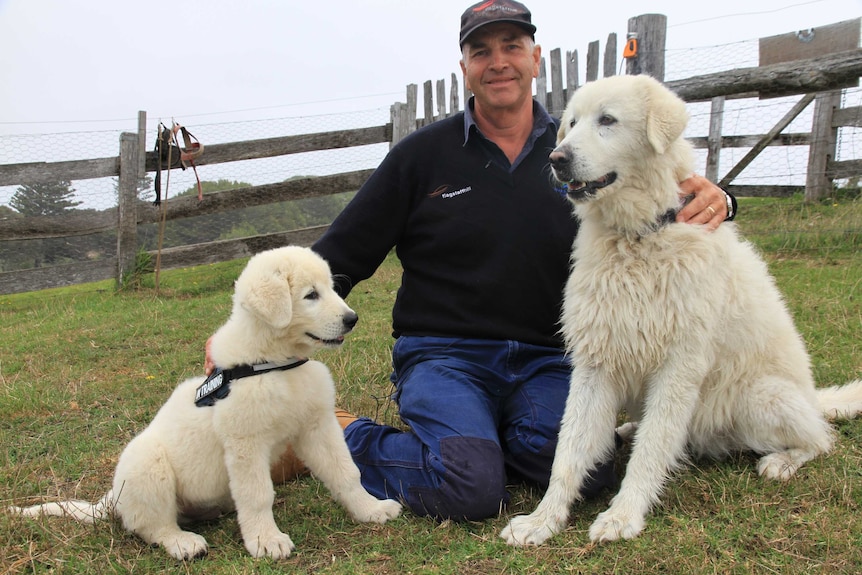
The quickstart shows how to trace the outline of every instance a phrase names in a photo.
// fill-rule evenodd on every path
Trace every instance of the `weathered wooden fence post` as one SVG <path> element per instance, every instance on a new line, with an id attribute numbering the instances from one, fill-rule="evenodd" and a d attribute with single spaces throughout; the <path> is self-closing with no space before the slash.
<path id="1" fill-rule="evenodd" d="M 811 134 L 811 139 L 806 179 L 805 202 L 814 202 L 830 194 L 832 190 L 832 181 L 827 173 L 827 166 L 830 160 L 835 157 L 838 128 L 832 126 L 833 112 L 840 107 L 841 89 L 818 93 L 816 97 Z"/>
<path id="2" fill-rule="evenodd" d="M 540 60 L 539 69 L 539 73 L 535 80 L 535 100 L 541 105 L 547 109 L 549 108 L 548 103 L 549 99 L 548 88 L 548 81 L 546 69 L 546 59 L 543 55 Z"/>
<path id="3" fill-rule="evenodd" d="M 137 176 L 139 181 L 146 177 L 146 151 L 147 147 L 146 142 L 146 135 L 147 115 L 146 111 L 138 111 L 138 155 L 139 159 L 138 164 L 138 171 Z"/>
<path id="4" fill-rule="evenodd" d="M 134 270 L 137 247 L 137 187 L 139 171 L 139 134 L 125 132 L 120 135 L 120 169 L 118 185 L 117 260 L 116 283 L 118 289 L 122 288 L 127 275 Z"/>
<path id="5" fill-rule="evenodd" d="M 452 72 L 451 77 L 450 96 L 449 103 L 449 115 L 453 115 L 460 111 L 460 102 L 458 85 L 459 87 L 458 76 Z M 465 86 L 465 92 L 467 91 Z"/>
<path id="6" fill-rule="evenodd" d="M 579 73 L 578 50 L 566 51 L 566 102 L 570 99 L 579 86 Z"/>
<path id="7" fill-rule="evenodd" d="M 705 173 L 705 177 L 712 182 L 718 182 L 719 177 L 718 175 L 722 138 L 723 119 L 725 99 L 724 95 L 711 99 L 711 109 L 707 140 L 707 155 Z"/>
<path id="8" fill-rule="evenodd" d="M 561 55 L 561 50 L 558 48 L 551 51 L 551 91 L 547 108 L 553 116 L 561 116 L 566 104 L 563 77 L 563 65 Z"/>
<path id="9" fill-rule="evenodd" d="M 393 126 L 392 141 L 390 144 L 390 148 L 407 135 L 416 130 L 417 124 L 417 113 L 418 85 L 414 84 L 409 84 L 406 89 L 407 103 L 402 103 L 398 102 L 392 105 L 390 109 L 390 114 Z"/>
<path id="10" fill-rule="evenodd" d="M 626 59 L 626 73 L 630 75 L 646 74 L 664 82 L 665 68 L 665 54 L 667 27 L 667 16 L 660 14 L 647 14 L 628 19 L 628 38 L 636 38 L 638 47 L 636 57 Z"/>
<path id="11" fill-rule="evenodd" d="M 421 121 L 422 126 L 428 125 L 434 121 L 433 96 L 433 83 L 431 80 L 427 80 L 423 85 L 423 93 L 424 115 Z"/>
<path id="12" fill-rule="evenodd" d="M 617 37 L 616 33 L 609 33 L 605 48 L 603 71 L 603 77 L 608 77 L 616 75 L 617 47 Z"/>
<path id="13" fill-rule="evenodd" d="M 599 77 L 598 73 L 599 69 L 599 58 L 600 46 L 598 41 L 593 41 L 588 44 L 587 57 L 587 68 L 585 81 L 589 82 L 597 80 Z"/>
<path id="14" fill-rule="evenodd" d="M 447 117 L 447 108 L 446 103 L 447 101 L 445 89 L 445 81 L 441 79 L 435 83 L 436 90 L 437 118 L 440 119 Z"/>

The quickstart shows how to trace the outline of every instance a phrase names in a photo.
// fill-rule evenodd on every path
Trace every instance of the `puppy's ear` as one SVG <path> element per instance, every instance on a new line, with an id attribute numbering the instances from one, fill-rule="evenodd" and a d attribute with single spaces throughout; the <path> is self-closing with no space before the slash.
<path id="1" fill-rule="evenodd" d="M 243 308 L 255 315 L 262 321 L 276 328 L 285 328 L 289 325 L 292 318 L 292 298 L 289 283 L 280 271 L 275 271 L 253 279 L 241 302 Z"/>
<path id="2" fill-rule="evenodd" d="M 688 114 L 684 102 L 669 90 L 656 81 L 651 81 L 651 86 L 646 99 L 648 107 L 647 118 L 647 139 L 657 153 L 663 154 L 672 143 L 682 136 L 688 122 Z"/>

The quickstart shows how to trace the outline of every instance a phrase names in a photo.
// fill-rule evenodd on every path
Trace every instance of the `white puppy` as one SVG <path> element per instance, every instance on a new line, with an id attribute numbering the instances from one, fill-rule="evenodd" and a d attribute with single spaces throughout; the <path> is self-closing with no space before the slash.
<path id="1" fill-rule="evenodd" d="M 566 526 L 570 508 L 590 471 L 613 451 L 615 419 L 622 408 L 635 421 L 634 443 L 625 478 L 609 509 L 599 515 L 588 532 L 592 541 L 607 541 L 638 536 L 671 471 L 685 458 L 687 446 L 694 455 L 719 456 L 738 449 L 762 453 L 757 470 L 765 478 L 787 480 L 803 463 L 831 449 L 834 435 L 824 416 L 851 417 L 862 411 L 862 381 L 816 391 L 805 346 L 766 267 L 751 245 L 739 239 L 735 225 L 726 223 L 713 233 L 700 226 L 673 223 L 679 206 L 678 183 L 693 172 L 691 147 L 682 136 L 688 118 L 684 103 L 654 79 L 644 76 L 618 76 L 587 84 L 575 93 L 563 116 L 556 149 L 549 155 L 556 179 L 568 184 L 568 194 L 581 225 L 573 251 L 571 275 L 565 290 L 562 329 L 574 367 L 548 491 L 534 514 L 514 518 L 500 536 L 513 545 L 540 544 Z"/>
<path id="2" fill-rule="evenodd" d="M 207 554 L 207 543 L 202 536 L 180 528 L 179 524 L 213 517 L 235 509 L 246 548 L 254 557 L 288 558 L 295 545 L 275 524 L 272 509 L 275 495 L 269 469 L 289 443 L 301 459 L 358 521 L 383 523 L 399 514 L 402 506 L 394 500 L 380 501 L 365 491 L 334 414 L 335 389 L 329 370 L 320 362 L 306 360 L 316 348 L 339 346 L 359 319 L 333 290 L 329 267 L 325 261 L 307 248 L 283 247 L 252 256 L 236 283 L 231 316 L 212 338 L 211 356 L 222 370 L 209 379 L 195 378 L 181 382 L 147 427 L 130 442 L 119 458 L 111 490 L 96 504 L 73 500 L 10 510 L 26 515 L 67 515 L 89 523 L 113 514 L 121 518 L 125 528 L 150 543 L 162 545 L 173 557 L 183 560 Z"/>

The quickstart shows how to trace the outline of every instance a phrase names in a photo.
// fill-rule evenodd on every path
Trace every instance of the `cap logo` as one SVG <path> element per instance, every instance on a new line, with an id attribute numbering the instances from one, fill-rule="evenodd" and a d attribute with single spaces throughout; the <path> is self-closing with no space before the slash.
<path id="1" fill-rule="evenodd" d="M 520 13 L 521 11 L 516 8 L 508 6 L 494 6 L 496 0 L 489 0 L 489 1 L 474 8 L 473 7 L 473 12 L 482 12 L 487 10 L 489 12 L 500 11 L 498 12 Z"/>

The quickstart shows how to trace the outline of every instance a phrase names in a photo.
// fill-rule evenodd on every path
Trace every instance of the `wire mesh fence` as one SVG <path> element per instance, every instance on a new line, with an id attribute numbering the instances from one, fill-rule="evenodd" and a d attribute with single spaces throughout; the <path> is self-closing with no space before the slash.
<path id="1" fill-rule="evenodd" d="M 200 166 L 197 171 L 208 192 L 281 182 L 295 178 L 342 173 L 376 167 L 388 150 L 388 143 L 375 144 Z M 390 108 L 375 108 L 352 112 L 207 123 L 186 123 L 183 118 L 148 118 L 145 139 L 150 150 L 155 143 L 160 121 L 169 126 L 173 119 L 184 124 L 205 146 L 219 144 L 383 125 L 390 121 Z M 0 164 L 65 161 L 117 157 L 121 130 L 65 131 L 0 135 Z M 757 65 L 759 43 L 755 40 L 680 50 L 666 50 L 666 81 Z M 48 265 L 56 254 L 61 262 L 74 258 L 96 258 L 110 252 L 112 239 L 108 233 L 96 243 L 102 247 L 90 249 L 73 248 L 79 239 L 21 240 L 0 242 L 0 271 Z M 735 184 L 805 186 L 808 167 L 808 145 L 769 146 L 733 180 Z M 722 136 L 751 136 L 767 133 L 801 97 L 727 99 L 725 103 Z M 98 211 L 114 208 L 118 202 L 117 178 L 100 178 L 65 182 L 72 209 Z M 859 127 L 838 128 L 836 161 L 862 158 L 862 141 Z M 195 174 L 191 170 L 163 172 L 162 187 L 167 186 L 169 197 L 196 192 Z M 686 137 L 704 137 L 708 132 L 711 112 L 709 101 L 688 104 L 691 118 Z M 22 215 L 22 203 L 15 200 L 23 186 L 0 186 L 0 218 Z M 812 131 L 813 113 L 810 107 L 792 121 L 782 133 L 805 135 Z M 750 151 L 748 147 L 722 149 L 718 173 L 723 175 Z M 247 224 L 248 218 L 239 218 L 243 222 L 221 230 L 219 238 L 272 231 Z M 849 218 L 838 218 L 841 228 L 836 233 L 862 229 L 857 202 L 848 205 Z M 842 198 L 859 198 L 859 179 L 855 178 L 835 182 Z M 849 88 L 842 91 L 842 108 L 862 107 L 862 88 Z M 139 184 L 139 197 L 145 201 L 155 198 L 152 173 Z M 262 207 L 253 218 L 278 210 L 286 210 L 285 206 Z M 703 174 L 707 151 L 698 149 L 699 169 Z M 339 199 L 321 217 L 326 218 L 346 200 Z M 791 234 L 796 225 L 788 218 L 782 224 L 790 227 Z M 42 258 L 20 257 L 35 252 L 43 254 Z M 154 237 L 154 232 L 143 230 L 142 237 Z M 272 220 L 269 227 L 283 225 L 281 220 Z M 189 238 L 177 233 L 177 243 Z M 135 124 L 122 131 L 137 132 Z M 309 222 L 302 218 L 291 220 Z"/>
<path id="2" fill-rule="evenodd" d="M 385 144 L 303 153 L 262 159 L 211 165 L 199 169 L 200 177 L 209 182 L 238 182 L 255 185 L 277 182 L 296 177 L 322 175 L 375 167 L 389 149 Z M 386 124 L 390 110 L 379 108 L 365 111 L 314 116 L 285 117 L 248 121 L 195 124 L 187 127 L 205 145 L 244 141 L 291 135 L 333 131 Z M 118 156 L 120 130 L 105 131 L 65 132 L 33 134 L 0 135 L 0 164 L 13 164 L 33 162 L 54 162 Z M 98 178 L 70 182 L 75 200 L 81 202 L 77 209 L 103 210 L 117 206 L 116 178 Z M 190 170 L 171 170 L 168 193 L 173 196 L 196 186 L 195 174 Z M 160 121 L 169 126 L 174 119 L 149 118 L 145 140 L 150 149 L 155 145 Z M 0 206 L 9 206 L 20 186 L 0 186 Z M 141 199 L 150 200 L 155 198 L 152 176 L 141 191 Z M 136 126 L 129 126 L 128 132 L 136 132 Z M 184 123 L 183 118 L 175 118 L 177 122 Z M 209 191 L 219 190 L 211 186 Z"/>
<path id="3" fill-rule="evenodd" d="M 666 81 L 670 81 L 734 69 L 758 66 L 758 39 L 719 45 L 665 51 Z M 734 180 L 738 184 L 760 184 L 804 186 L 807 174 L 808 146 L 770 146 Z M 725 102 L 722 136 L 766 134 L 800 98 L 799 96 L 784 97 L 760 99 L 756 98 L 730 99 Z M 854 127 L 839 127 L 838 132 L 835 161 L 841 161 L 862 158 L 862 129 Z M 708 130 L 710 118 L 710 102 L 688 103 L 691 118 L 686 137 L 704 136 Z M 786 134 L 806 134 L 811 132 L 813 119 L 813 107 L 809 106 L 782 131 Z M 727 148 L 722 150 L 719 173 L 724 174 L 749 152 L 749 148 Z M 862 88 L 849 88 L 842 91 L 842 108 L 862 107 Z M 705 165 L 705 150 L 699 154 L 700 166 Z M 849 182 L 837 182 L 842 187 Z M 851 187 L 857 187 L 857 182 L 851 182 Z"/>

